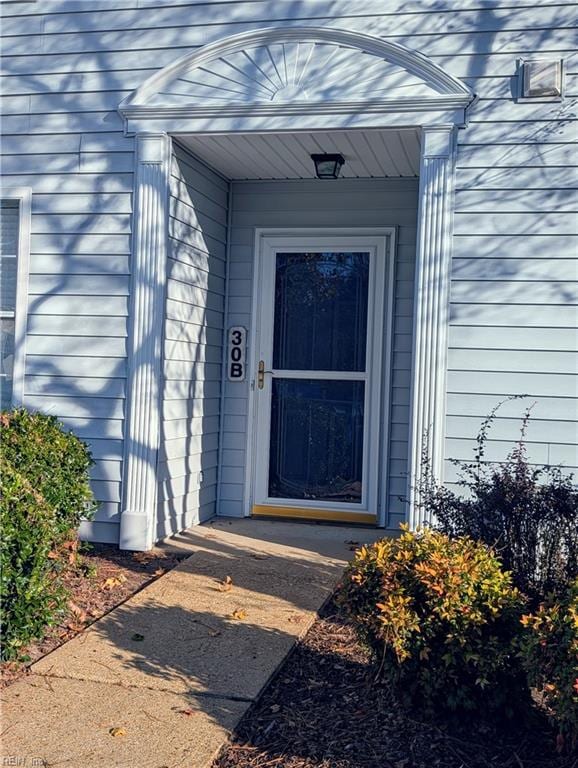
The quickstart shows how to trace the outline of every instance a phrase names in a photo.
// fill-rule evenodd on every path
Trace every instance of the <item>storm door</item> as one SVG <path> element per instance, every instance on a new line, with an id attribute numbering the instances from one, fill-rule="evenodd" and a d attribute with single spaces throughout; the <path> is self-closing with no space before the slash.
<path id="1" fill-rule="evenodd" d="M 321 519 L 372 522 L 376 516 L 379 455 L 381 369 L 384 317 L 385 238 L 364 236 L 312 237 L 263 238 L 260 255 L 258 357 L 255 384 L 257 435 L 255 451 L 255 486 L 253 514 Z"/>

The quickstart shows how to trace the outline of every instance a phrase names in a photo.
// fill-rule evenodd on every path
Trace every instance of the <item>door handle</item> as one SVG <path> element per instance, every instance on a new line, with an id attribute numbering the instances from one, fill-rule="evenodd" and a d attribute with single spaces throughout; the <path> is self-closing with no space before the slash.
<path id="1" fill-rule="evenodd" d="M 264 387 L 265 381 L 265 373 L 271 373 L 271 371 L 265 371 L 265 364 L 264 360 L 260 360 L 258 364 L 257 381 L 257 386 L 261 391 Z"/>

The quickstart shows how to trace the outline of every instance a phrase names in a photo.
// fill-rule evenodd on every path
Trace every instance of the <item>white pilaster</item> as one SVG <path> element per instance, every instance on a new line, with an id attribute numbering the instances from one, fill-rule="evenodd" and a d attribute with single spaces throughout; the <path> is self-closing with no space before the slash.
<path id="1" fill-rule="evenodd" d="M 160 390 L 162 355 L 161 347 L 164 309 L 168 229 L 168 193 L 171 144 L 167 134 L 142 134 L 136 136 L 136 157 L 133 216 L 133 233 L 128 350 L 127 407 L 125 425 L 123 478 L 123 504 L 120 525 L 119 545 L 121 549 L 146 550 L 153 546 L 157 496 L 157 462 L 160 428 Z"/>
<path id="2" fill-rule="evenodd" d="M 409 525 L 414 528 L 424 521 L 425 514 L 418 508 L 419 498 L 418 488 L 422 475 L 422 453 L 425 445 L 435 478 L 442 479 L 443 463 L 446 382 L 451 261 L 452 220 L 455 131 L 453 126 L 423 128 L 421 154 L 414 310 L 413 348 L 409 446 Z"/>

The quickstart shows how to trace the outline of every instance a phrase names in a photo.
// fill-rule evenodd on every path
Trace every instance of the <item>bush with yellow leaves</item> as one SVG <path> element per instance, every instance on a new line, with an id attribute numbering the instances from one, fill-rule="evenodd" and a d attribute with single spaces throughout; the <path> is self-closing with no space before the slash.
<path id="1" fill-rule="evenodd" d="M 399 538 L 382 540 L 359 549 L 346 572 L 338 599 L 356 627 L 360 637 L 371 650 L 378 665 L 379 676 L 391 684 L 402 701 L 431 712 L 445 710 L 496 711 L 513 714 L 517 704 L 527 699 L 527 691 L 514 640 L 520 633 L 520 621 L 525 601 L 491 549 L 466 537 L 451 539 L 442 533 L 427 529 L 412 533 L 405 528 Z"/>
<path id="2" fill-rule="evenodd" d="M 521 653 L 524 665 L 527 671 L 529 684 L 537 691 L 548 714 L 559 729 L 559 747 L 567 746 L 571 749 L 578 745 L 578 579 L 564 593 L 550 594 L 533 614 L 524 615 L 521 620 L 525 629 L 521 643 Z"/>

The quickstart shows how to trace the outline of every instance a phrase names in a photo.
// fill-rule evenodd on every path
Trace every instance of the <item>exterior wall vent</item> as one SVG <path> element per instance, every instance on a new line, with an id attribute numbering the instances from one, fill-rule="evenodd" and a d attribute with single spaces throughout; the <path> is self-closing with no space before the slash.
<path id="1" fill-rule="evenodd" d="M 534 59 L 530 60 L 520 60 L 519 65 L 520 93 L 518 98 L 523 99 L 556 101 L 561 100 L 563 96 L 564 63 L 562 59 Z"/>

